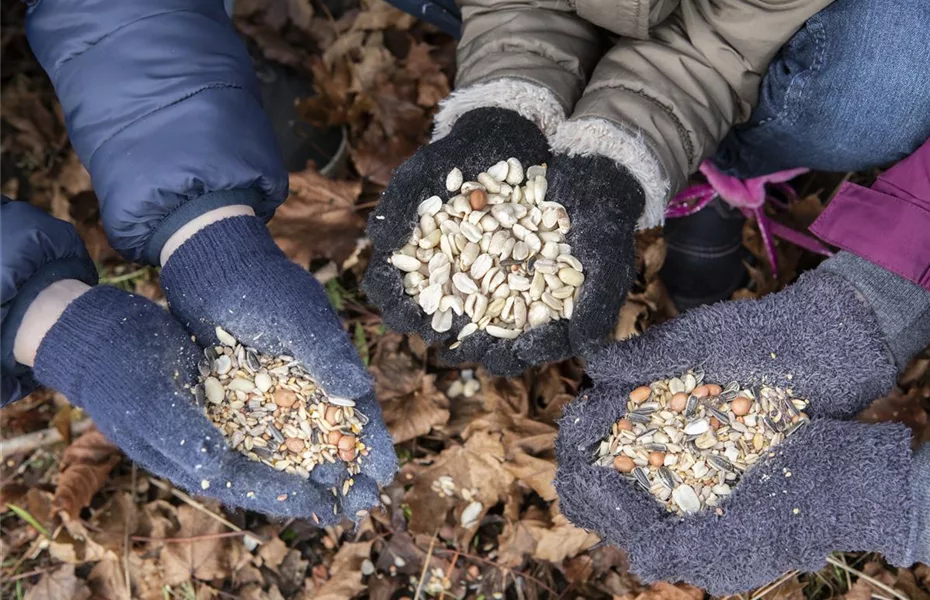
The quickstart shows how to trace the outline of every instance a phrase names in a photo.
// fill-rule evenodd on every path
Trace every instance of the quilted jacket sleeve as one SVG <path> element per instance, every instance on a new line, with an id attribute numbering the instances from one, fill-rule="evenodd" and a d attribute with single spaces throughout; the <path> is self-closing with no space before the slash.
<path id="1" fill-rule="evenodd" d="M 97 281 L 97 271 L 83 243 L 74 227 L 70 224 L 54 218 L 43 211 L 25 202 L 13 201 L 3 196 L 0 208 L 0 298 L 2 309 L 2 322 L 0 326 L 0 342 L 2 346 L 2 391 L 0 395 L 0 406 L 19 399 L 32 391 L 36 386 L 31 369 L 17 363 L 13 356 L 13 345 L 18 328 L 27 308 L 39 293 L 52 283 L 65 279 L 77 279 L 93 286 Z"/>
<path id="2" fill-rule="evenodd" d="M 40 0 L 30 7 L 27 23 L 27 36 L 35 54 L 51 78 L 63 107 L 72 143 L 91 176 L 100 201 L 103 222 L 111 244 L 129 260 L 157 264 L 161 247 L 170 235 L 191 219 L 217 207 L 238 204 L 252 205 L 258 215 L 268 219 L 287 194 L 287 176 L 267 117 L 261 106 L 259 89 L 249 56 L 226 14 L 222 0 Z"/>

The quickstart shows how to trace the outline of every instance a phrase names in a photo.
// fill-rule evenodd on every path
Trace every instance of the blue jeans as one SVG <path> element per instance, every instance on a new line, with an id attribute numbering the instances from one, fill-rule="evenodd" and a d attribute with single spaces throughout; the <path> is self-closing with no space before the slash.
<path id="1" fill-rule="evenodd" d="M 930 0 L 838 0 L 810 19 L 777 53 L 762 80 L 759 101 L 747 122 L 734 127 L 720 144 L 714 162 L 723 170 L 744 178 L 800 166 L 823 171 L 851 171 L 891 164 L 911 154 L 930 134 Z M 451 0 L 387 0 L 395 6 L 456 36 L 460 28 L 460 13 Z"/>

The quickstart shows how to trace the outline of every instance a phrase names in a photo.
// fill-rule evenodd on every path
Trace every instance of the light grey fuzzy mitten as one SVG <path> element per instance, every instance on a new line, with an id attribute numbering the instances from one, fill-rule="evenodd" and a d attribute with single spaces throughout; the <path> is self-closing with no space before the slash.
<path id="1" fill-rule="evenodd" d="M 645 580 L 684 580 L 716 594 L 737 593 L 768 582 L 791 568 L 810 572 L 822 567 L 830 551 L 879 551 L 895 565 L 912 564 L 920 512 L 928 508 L 915 505 L 911 479 L 910 431 L 900 424 L 869 425 L 845 421 L 892 388 L 897 370 L 872 309 L 856 288 L 840 275 L 819 268 L 783 291 L 756 301 L 726 302 L 694 310 L 631 341 L 609 347 L 588 364 L 588 372 L 596 384 L 566 409 L 556 446 L 558 465 L 556 485 L 563 511 L 575 524 L 598 532 L 607 542 L 629 550 L 632 571 Z M 700 366 L 708 382 L 740 381 L 744 385 L 770 384 L 792 389 L 795 396 L 810 399 L 811 422 L 773 450 L 774 454 L 748 471 L 722 506 L 722 515 L 710 509 L 681 518 L 670 513 L 612 469 L 592 465 L 593 451 L 626 409 L 626 398 L 634 387 Z"/>

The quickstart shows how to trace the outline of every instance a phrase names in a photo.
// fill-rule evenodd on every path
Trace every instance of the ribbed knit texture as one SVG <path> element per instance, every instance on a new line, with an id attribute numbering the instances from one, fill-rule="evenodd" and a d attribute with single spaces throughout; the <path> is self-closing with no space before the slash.
<path id="1" fill-rule="evenodd" d="M 893 564 L 906 565 L 914 560 L 913 533 L 917 504 L 912 496 L 910 430 L 899 424 L 867 425 L 836 420 L 849 419 L 893 386 L 897 370 L 885 345 L 881 327 L 867 303 L 844 278 L 826 270 L 816 270 L 783 291 L 755 301 L 724 302 L 695 309 L 628 342 L 612 345 L 587 365 L 596 386 L 566 408 L 556 445 L 558 468 L 555 483 L 564 513 L 577 525 L 598 531 L 607 541 L 630 550 L 632 570 L 645 579 L 685 580 L 719 595 L 740 592 L 762 584 L 791 569 L 817 570 L 831 550 L 865 550 L 882 552 Z M 723 506 L 722 518 L 711 511 L 681 519 L 669 515 L 656 502 L 612 470 L 592 465 L 591 454 L 616 420 L 625 413 L 626 398 L 633 387 L 695 367 L 704 368 L 707 381 L 779 385 L 811 401 L 812 424 L 796 433 L 771 457 L 749 471 Z"/>
<path id="2" fill-rule="evenodd" d="M 197 362 L 203 355 L 184 329 L 164 310 L 146 299 L 106 286 L 97 286 L 72 302 L 40 344 L 34 369 L 38 381 L 63 393 L 74 404 L 86 410 L 101 431 L 135 461 L 153 473 L 197 495 L 214 497 L 228 505 L 246 508 L 275 516 L 310 518 L 315 514 L 324 522 L 333 522 L 346 512 L 349 516 L 378 502 L 377 488 L 369 478 L 354 487 L 351 499 L 335 498 L 329 490 L 334 471 L 320 470 L 310 482 L 272 469 L 229 449 L 221 435 L 193 402 L 189 386 L 196 379 Z M 334 501 L 340 516 L 333 514 Z"/>
<path id="3" fill-rule="evenodd" d="M 894 358 L 899 370 L 903 370 L 912 356 L 930 344 L 930 291 L 867 260 L 848 252 L 841 252 L 823 262 L 820 268 L 840 275 L 855 286 L 871 307 L 877 319 L 885 341 Z"/>
<path id="4" fill-rule="evenodd" d="M 642 189 L 627 171 L 608 158 L 595 156 L 581 157 L 551 156 L 546 139 L 536 125 L 512 111 L 500 108 L 483 108 L 470 111 L 458 119 L 447 136 L 422 148 L 397 170 L 369 221 L 368 231 L 375 248 L 362 286 L 369 299 L 380 308 L 385 322 L 397 331 L 418 333 L 426 340 L 440 347 L 440 358 L 449 364 L 480 362 L 491 372 L 502 375 L 517 375 L 531 366 L 588 352 L 602 343 L 612 328 L 634 273 L 633 231 L 644 205 Z M 517 157 L 525 167 L 547 162 L 549 187 L 545 199 L 563 203 L 572 219 L 572 229 L 567 238 L 575 256 L 583 263 L 586 279 L 581 297 L 571 321 L 557 321 L 525 333 L 514 340 L 500 340 L 480 330 L 465 339 L 457 350 L 447 350 L 459 331 L 470 320 L 467 315 L 455 316 L 449 333 L 436 333 L 431 327 L 431 318 L 404 292 L 402 272 L 388 262 L 391 254 L 405 245 L 417 223 L 418 203 L 435 194 L 446 200 L 450 195 L 444 184 L 448 172 L 458 166 L 467 180 L 474 180 L 480 172 L 509 157 Z"/>
<path id="5" fill-rule="evenodd" d="M 372 381 L 330 304 L 324 290 L 309 272 L 287 259 L 274 242 L 262 221 L 256 217 L 243 216 L 224 219 L 208 226 L 191 237 L 174 252 L 162 270 L 161 281 L 171 311 L 202 345 L 216 342 L 215 327 L 220 326 L 245 344 L 272 355 L 286 354 L 298 359 L 329 394 L 353 399 L 359 411 L 371 419 L 360 438 L 371 450 L 347 500 L 352 506 L 350 514 L 377 503 L 377 483 L 384 485 L 392 480 L 396 467 L 396 455 L 373 392 Z M 324 483 L 340 486 L 347 473 L 343 465 L 320 465 L 311 476 Z"/>
<path id="6" fill-rule="evenodd" d="M 911 470 L 911 485 L 915 514 L 912 540 L 914 560 L 930 565 L 930 443 L 926 443 L 914 453 Z"/>

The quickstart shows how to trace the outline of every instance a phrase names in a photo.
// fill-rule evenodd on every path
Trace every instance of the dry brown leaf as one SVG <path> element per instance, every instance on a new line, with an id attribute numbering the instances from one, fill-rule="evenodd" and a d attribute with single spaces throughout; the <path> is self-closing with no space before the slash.
<path id="1" fill-rule="evenodd" d="M 262 566 L 266 567 L 274 571 L 276 571 L 290 550 L 282 539 L 275 537 L 261 546 L 258 552 L 263 561 Z"/>
<path id="2" fill-rule="evenodd" d="M 82 564 L 88 562 L 95 562 L 115 555 L 112 551 L 106 549 L 93 538 L 80 520 L 72 519 L 65 513 L 61 513 L 63 526 L 56 534 L 55 538 L 49 544 L 49 553 L 53 558 L 68 564 Z"/>
<path id="3" fill-rule="evenodd" d="M 560 514 L 556 513 L 552 520 L 541 514 L 530 515 L 506 526 L 500 541 L 500 553 L 502 564 L 514 567 L 519 566 L 527 556 L 538 559 L 560 564 L 565 559 L 573 557 L 595 545 L 599 540 L 598 536 L 576 527 Z"/>
<path id="4" fill-rule="evenodd" d="M 95 565 L 88 577 L 88 582 L 95 598 L 110 600 L 131 600 L 130 590 L 126 586 L 126 575 L 123 565 L 123 561 L 115 555 L 111 555 Z"/>
<path id="5" fill-rule="evenodd" d="M 435 375 L 428 375 L 421 378 L 421 388 L 406 396 L 395 398 L 383 403 L 384 420 L 393 437 L 395 443 L 401 443 L 429 433 L 433 428 L 441 426 L 448 422 L 450 414 L 448 408 L 448 399 L 445 394 L 435 388 Z"/>
<path id="6" fill-rule="evenodd" d="M 365 223 L 355 210 L 355 203 L 361 192 L 361 183 L 333 180 L 323 176 L 311 165 L 304 171 L 290 174 L 290 193 L 285 203 L 279 207 L 269 225 L 269 229 L 277 243 L 290 259 L 305 267 L 309 267 L 311 260 L 318 258 L 329 258 L 340 264 L 354 252 L 356 239 L 362 235 Z"/>
<path id="7" fill-rule="evenodd" d="M 104 435 L 94 428 L 86 432 L 65 450 L 60 463 L 61 470 L 54 500 L 56 510 L 63 510 L 73 518 L 77 518 L 81 510 L 90 503 L 92 498 L 106 480 L 110 472 L 121 460 L 122 454 L 118 447 L 107 440 Z"/>
<path id="8" fill-rule="evenodd" d="M 165 584 L 176 585 L 189 581 L 193 577 L 206 581 L 227 576 L 229 572 L 228 538 L 207 538 L 198 540 L 164 544 L 161 551 L 162 565 L 165 575 Z M 191 506 L 184 505 L 178 508 L 178 516 L 180 528 L 173 537 L 189 538 L 219 533 L 225 530 L 223 525 Z"/>
<path id="9" fill-rule="evenodd" d="M 406 498 L 411 510 L 410 532 L 431 534 L 443 526 L 450 509 L 457 506 L 460 512 L 471 500 L 479 502 L 483 505 L 477 517 L 479 521 L 489 509 L 505 498 L 514 478 L 504 467 L 504 448 L 499 434 L 477 432 L 466 441 L 464 446 L 456 445 L 444 450 L 437 458 L 434 464 L 418 473 Z M 469 490 L 469 501 L 465 500 L 460 494 L 452 498 L 443 498 L 432 489 L 433 484 L 440 476 L 452 477 L 457 490 Z M 459 532 L 466 539 L 475 532 Z"/>
<path id="10" fill-rule="evenodd" d="M 29 590 L 24 600 L 88 600 L 91 596 L 91 592 L 85 583 L 76 576 L 74 565 L 65 565 L 53 571 L 44 574 L 37 584 Z"/>
<path id="11" fill-rule="evenodd" d="M 343 544 L 337 553 L 329 569 L 330 577 L 313 596 L 314 600 L 347 600 L 364 590 L 365 586 L 362 582 L 361 565 L 364 560 L 370 556 L 372 543 L 373 542 L 347 543 Z"/>

